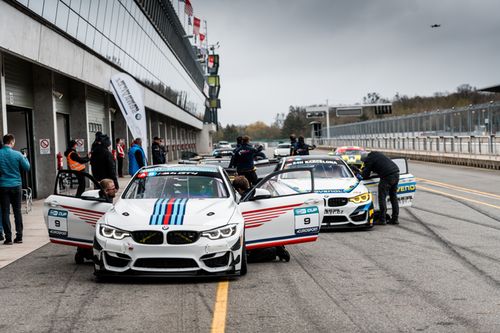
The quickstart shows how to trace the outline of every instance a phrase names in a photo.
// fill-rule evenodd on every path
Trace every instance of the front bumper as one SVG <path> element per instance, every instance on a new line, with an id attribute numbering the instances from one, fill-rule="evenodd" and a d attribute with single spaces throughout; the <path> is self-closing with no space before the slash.
<path id="1" fill-rule="evenodd" d="M 117 240 L 104 237 L 97 232 L 94 239 L 93 252 L 96 270 L 96 274 L 111 275 L 174 276 L 226 275 L 237 274 L 241 267 L 243 243 L 242 231 L 238 229 L 236 234 L 225 239 L 211 240 L 201 236 L 196 242 L 189 244 L 181 244 L 177 245 L 169 244 L 165 241 L 161 244 L 141 244 L 134 241 L 131 237 L 127 237 L 122 240 Z"/>
<path id="2" fill-rule="evenodd" d="M 325 206 L 325 210 L 323 219 L 321 225 L 321 230 L 330 229 L 359 228 L 364 228 L 373 226 L 374 213 L 373 204 L 371 201 L 366 203 L 360 204 L 348 203 L 342 206 L 332 207 Z"/>

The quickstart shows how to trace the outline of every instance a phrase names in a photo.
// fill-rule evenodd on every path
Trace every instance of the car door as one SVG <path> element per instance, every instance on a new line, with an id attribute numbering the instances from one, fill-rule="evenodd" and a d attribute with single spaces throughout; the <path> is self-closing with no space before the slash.
<path id="1" fill-rule="evenodd" d="M 89 174 L 71 170 L 62 170 L 57 173 L 54 194 L 47 198 L 44 203 L 44 217 L 47 227 L 50 241 L 54 243 L 90 248 L 92 246 L 95 230 L 95 224 L 113 205 L 98 197 L 99 193 L 100 187 L 96 180 Z M 81 181 L 85 181 L 85 191 L 81 196 L 77 196 L 77 192 L 79 177 Z"/>
<path id="2" fill-rule="evenodd" d="M 405 158 L 393 158 L 392 160 L 398 167 L 400 171 L 400 174 L 398 186 L 397 195 L 400 207 L 411 207 L 414 197 L 416 189 L 416 181 L 415 176 L 409 173 L 407 159 Z M 372 194 L 374 204 L 374 208 L 377 212 L 379 210 L 378 199 L 378 186 L 380 179 L 377 175 L 361 182 L 367 187 Z M 387 197 L 387 201 L 389 202 L 389 197 Z M 391 205 L 388 205 L 389 210 Z"/>
<path id="3" fill-rule="evenodd" d="M 311 168 L 297 168 L 274 172 L 266 177 L 248 194 L 242 200 L 238 205 L 245 222 L 245 232 L 246 248 L 249 250 L 253 249 L 308 242 L 312 242 L 317 240 L 324 209 L 324 204 L 321 195 L 314 193 L 314 180 Z M 294 186 L 294 179 L 301 179 L 301 188 Z M 309 182 L 304 182 L 303 178 L 308 175 Z"/>

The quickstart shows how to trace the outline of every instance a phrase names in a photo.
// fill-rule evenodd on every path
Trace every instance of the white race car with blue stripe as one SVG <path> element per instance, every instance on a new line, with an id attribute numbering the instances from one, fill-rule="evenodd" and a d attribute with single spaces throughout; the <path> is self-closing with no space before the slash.
<path id="1" fill-rule="evenodd" d="M 242 275 L 246 273 L 246 250 L 315 241 L 318 236 L 320 224 L 323 214 L 323 201 L 320 195 L 314 193 L 312 174 L 308 169 L 310 191 L 272 193 L 267 189 L 275 185 L 277 177 L 291 176 L 304 170 L 279 171 L 268 176 L 242 199 L 235 193 L 226 174 L 220 166 L 202 165 L 163 165 L 142 168 L 131 180 L 121 196 L 114 205 L 101 198 L 98 190 L 89 190 L 80 197 L 75 196 L 76 187 L 73 183 L 75 171 L 59 171 L 55 193 L 45 201 L 45 217 L 51 242 L 91 249 L 97 276 L 110 275 L 170 275 L 179 276 L 222 275 Z M 90 175 L 86 174 L 92 189 L 100 187 Z"/>

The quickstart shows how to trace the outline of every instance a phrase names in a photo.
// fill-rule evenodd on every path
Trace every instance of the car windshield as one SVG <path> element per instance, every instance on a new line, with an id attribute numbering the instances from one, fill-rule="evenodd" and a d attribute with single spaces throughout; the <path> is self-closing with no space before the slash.
<path id="1" fill-rule="evenodd" d="M 350 169 L 341 162 L 339 162 L 332 160 L 302 160 L 300 161 L 294 161 L 286 163 L 284 169 L 289 169 L 307 167 L 311 167 L 313 171 L 314 178 L 350 178 L 354 177 Z M 282 179 L 291 179 L 306 178 L 310 177 L 310 173 L 304 170 L 301 174 L 297 172 L 284 174 Z"/>
<path id="2" fill-rule="evenodd" d="M 278 148 L 290 148 L 290 144 L 280 144 L 279 143 Z"/>
<path id="3" fill-rule="evenodd" d="M 123 196 L 126 199 L 147 199 L 170 198 L 228 198 L 228 192 L 221 178 L 196 175 L 164 175 L 142 176 L 139 174 L 132 182 L 130 186 Z"/>
<path id="4" fill-rule="evenodd" d="M 224 168 L 226 168 L 229 166 L 230 160 L 222 159 L 218 159 L 216 160 L 208 160 L 202 161 L 202 164 L 209 165 L 219 165 Z"/>

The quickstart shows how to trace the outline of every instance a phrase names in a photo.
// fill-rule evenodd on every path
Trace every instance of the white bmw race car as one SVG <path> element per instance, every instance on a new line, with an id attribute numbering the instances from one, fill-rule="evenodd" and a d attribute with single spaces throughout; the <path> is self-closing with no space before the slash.
<path id="1" fill-rule="evenodd" d="M 92 249 L 96 275 L 169 275 L 178 276 L 221 275 L 242 275 L 246 273 L 246 250 L 315 241 L 318 237 L 319 225 L 323 215 L 323 199 L 314 192 L 312 172 L 308 170 L 288 170 L 275 172 L 264 179 L 242 199 L 234 192 L 227 175 L 220 166 L 202 165 L 162 165 L 142 168 L 131 180 L 115 205 L 100 197 L 100 190 L 89 190 L 80 197 L 75 196 L 77 184 L 74 171 L 60 171 L 57 177 L 55 193 L 46 199 L 44 213 L 51 242 Z M 291 193 L 287 190 L 271 193 L 267 188 L 276 184 L 280 177 L 288 176 L 299 172 L 310 172 L 309 183 L 304 186 L 309 190 Z M 90 175 L 84 174 L 93 188 L 100 187 Z"/>
<path id="2" fill-rule="evenodd" d="M 296 168 L 303 168 L 308 166 L 314 171 L 315 191 L 323 196 L 325 208 L 321 226 L 323 229 L 332 228 L 369 228 L 373 226 L 375 212 L 378 211 L 378 178 L 360 181 L 341 157 L 335 156 L 327 156 L 312 155 L 286 158 L 281 160 L 278 169 L 283 170 L 292 170 Z M 398 197 L 401 207 L 411 206 L 416 186 L 414 176 L 407 173 L 407 167 L 406 160 L 395 160 L 401 171 L 398 193 Z M 282 176 L 288 178 L 283 180 L 289 187 L 299 189 L 303 188 L 303 181 L 308 178 L 301 179 L 300 174 L 291 174 Z"/>

